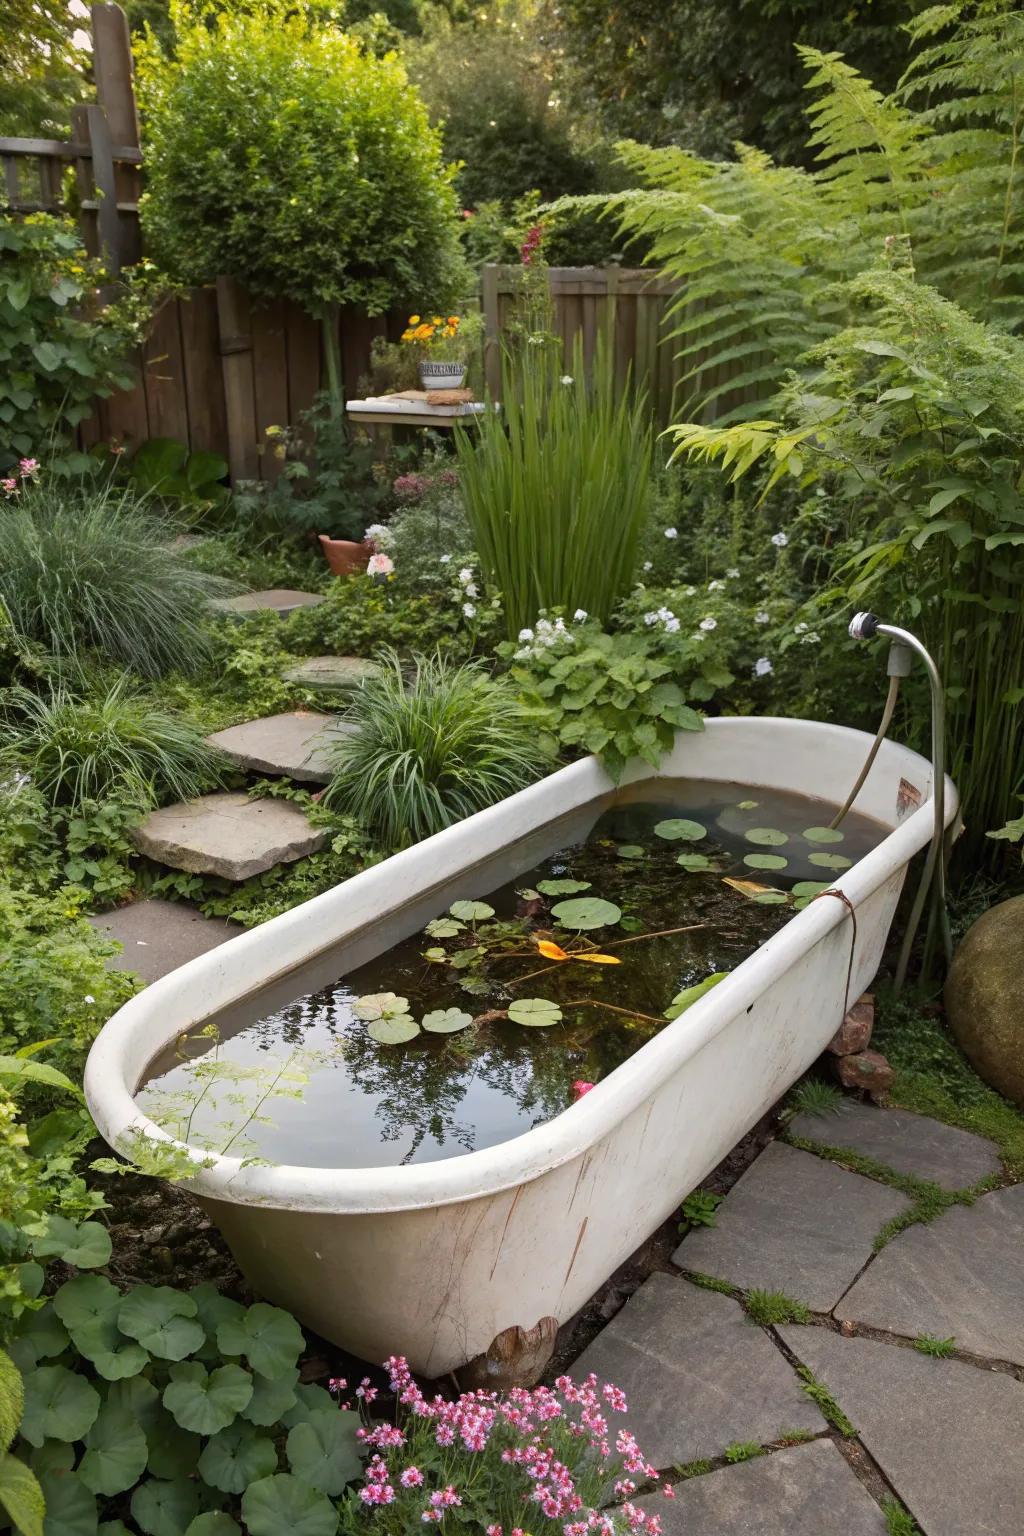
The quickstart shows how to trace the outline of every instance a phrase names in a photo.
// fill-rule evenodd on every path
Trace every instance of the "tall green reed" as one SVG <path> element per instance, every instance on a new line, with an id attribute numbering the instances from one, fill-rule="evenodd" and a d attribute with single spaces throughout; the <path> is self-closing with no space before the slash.
<path id="1" fill-rule="evenodd" d="M 539 336 L 503 356 L 502 408 L 481 418 L 477 435 L 459 431 L 456 436 L 463 492 L 476 548 L 488 581 L 501 592 L 509 636 L 532 623 L 540 609 L 582 610 L 605 622 L 633 579 L 640 535 L 649 509 L 653 445 L 650 418 L 643 393 L 617 383 L 612 348 L 601 334 L 588 372 L 579 337 L 574 348 L 571 374 L 563 376 L 560 352 L 551 339 Z"/>

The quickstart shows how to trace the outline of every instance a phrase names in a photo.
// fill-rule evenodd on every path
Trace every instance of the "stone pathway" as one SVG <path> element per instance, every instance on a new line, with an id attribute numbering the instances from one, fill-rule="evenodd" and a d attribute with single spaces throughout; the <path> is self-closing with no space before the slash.
<path id="1" fill-rule="evenodd" d="M 226 919 L 207 918 L 186 904 L 151 897 L 87 919 L 97 930 L 122 944 L 123 952 L 106 961 L 110 968 L 134 972 L 147 982 L 151 982 L 245 931 L 241 926 Z"/>
<path id="2" fill-rule="evenodd" d="M 207 744 L 218 749 L 244 770 L 289 777 L 296 781 L 326 783 L 332 775 L 332 751 L 338 740 L 354 729 L 335 716 L 308 711 L 295 711 L 246 722 L 214 733 L 206 738 Z"/>
<path id="3" fill-rule="evenodd" d="M 362 683 L 379 675 L 381 671 L 379 664 L 361 657 L 335 656 L 310 657 L 288 669 L 282 674 L 285 681 L 296 684 L 311 691 L 326 693 L 330 695 L 350 694 L 360 687 Z"/>
<path id="4" fill-rule="evenodd" d="M 244 793 L 217 793 L 154 811 L 131 835 L 140 852 L 157 861 L 188 872 L 220 876 L 237 882 L 317 851 L 326 842 L 326 831 L 312 826 L 301 809 L 286 801 L 271 799 L 250 800 Z"/>
<path id="5" fill-rule="evenodd" d="M 827 1156 L 773 1141 L 739 1179 L 718 1209 L 714 1226 L 690 1230 L 673 1255 L 674 1272 L 653 1274 L 570 1368 L 621 1384 L 630 1403 L 630 1424 L 644 1450 L 676 1490 L 674 1502 L 653 1494 L 642 1503 L 660 1515 L 667 1536 L 883 1536 L 889 1529 L 941 1536 L 1021 1536 L 1024 1523 L 1024 1185 L 978 1191 L 1002 1176 L 998 1151 L 990 1142 L 927 1118 L 847 1101 L 837 1115 L 796 1115 L 786 1133 Z M 761 1327 L 752 1316 L 765 1301 L 753 1292 L 781 1293 L 809 1322 Z M 922 1193 L 941 1200 L 941 1190 L 960 1197 L 932 1221 L 897 1228 Z M 862 1172 L 837 1166 L 846 1147 Z M 939 1357 L 924 1351 L 929 1340 L 942 1340 Z"/>
<path id="6" fill-rule="evenodd" d="M 323 595 L 294 589 L 269 589 L 262 591 L 247 593 L 236 597 L 212 599 L 210 606 L 217 611 L 242 619 L 259 612 L 270 611 L 278 613 L 282 618 L 302 608 L 318 605 L 324 601 Z"/>

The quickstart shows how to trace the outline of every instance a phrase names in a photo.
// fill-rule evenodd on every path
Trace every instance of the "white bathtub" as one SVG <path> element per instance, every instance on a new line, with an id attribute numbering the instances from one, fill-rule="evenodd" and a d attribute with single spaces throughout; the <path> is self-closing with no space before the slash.
<path id="1" fill-rule="evenodd" d="M 243 1165 L 236 1157 L 217 1157 L 190 1185 L 206 1204 L 256 1290 L 365 1360 L 403 1352 L 420 1372 L 436 1376 L 478 1355 L 507 1327 L 570 1318 L 606 1278 L 670 1213 L 821 1052 L 841 1021 L 854 928 L 844 902 L 822 897 L 798 914 L 719 985 L 565 1112 L 509 1142 L 436 1163 L 352 1169 Z M 594 758 L 581 761 L 163 977 L 130 1001 L 105 1026 L 91 1050 L 84 1085 L 95 1123 L 111 1145 L 124 1147 L 136 1131 L 166 1141 L 166 1134 L 140 1113 L 132 1097 L 150 1062 L 182 1032 L 262 991 L 268 1012 L 296 994 L 289 972 L 323 962 L 321 985 L 419 930 L 438 910 L 439 887 L 447 900 L 483 894 L 560 846 L 551 824 L 614 788 Z M 637 764 L 624 782 L 686 777 L 797 791 L 839 802 L 847 795 L 871 744 L 864 733 L 805 721 L 746 718 L 710 721 L 702 734 L 682 733 L 657 775 Z M 915 753 L 886 742 L 855 805 L 892 830 L 878 846 L 834 883 L 856 910 L 856 945 L 849 991 L 854 1000 L 876 971 L 909 861 L 928 841 L 932 830 L 931 767 Z M 947 821 L 956 815 L 957 793 L 947 782 Z M 505 849 L 520 843 L 511 866 Z"/>

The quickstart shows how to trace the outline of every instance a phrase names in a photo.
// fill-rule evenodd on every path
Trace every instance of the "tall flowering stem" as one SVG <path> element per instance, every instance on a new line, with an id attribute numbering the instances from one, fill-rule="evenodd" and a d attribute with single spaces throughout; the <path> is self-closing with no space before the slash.
<path id="1" fill-rule="evenodd" d="M 453 1400 L 424 1397 L 402 1356 L 384 1362 L 397 1403 L 394 1423 L 375 1422 L 365 1414 L 373 1390 L 363 1383 L 364 1427 L 358 1432 L 368 1458 L 361 1487 L 347 1493 L 340 1510 L 342 1532 L 372 1532 L 374 1536 L 411 1536 L 425 1525 L 457 1530 L 474 1529 L 492 1536 L 620 1536 L 630 1532 L 660 1536 L 660 1516 L 641 1509 L 632 1499 L 644 1484 L 648 1492 L 659 1480 L 628 1429 L 614 1426 L 611 1418 L 625 1414 L 627 1403 L 621 1390 L 590 1375 L 580 1384 L 562 1375 L 553 1388 L 515 1389 L 506 1395 L 472 1390 Z"/>

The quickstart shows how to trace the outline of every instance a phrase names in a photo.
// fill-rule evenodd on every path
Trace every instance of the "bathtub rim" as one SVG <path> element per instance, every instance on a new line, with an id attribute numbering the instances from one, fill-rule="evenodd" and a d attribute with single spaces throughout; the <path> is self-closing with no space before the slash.
<path id="1" fill-rule="evenodd" d="M 431 1163 L 360 1168 L 247 1164 L 243 1158 L 207 1153 L 177 1140 L 139 1110 L 125 1063 L 136 1031 L 154 1026 L 180 996 L 184 983 L 199 983 L 229 948 L 240 961 L 246 949 L 255 950 L 271 929 L 284 939 L 294 929 L 295 955 L 285 973 L 322 950 L 301 947 L 302 915 L 316 905 L 323 910 L 357 882 L 371 892 L 389 866 L 429 859 L 431 845 L 455 831 L 470 835 L 495 829 L 512 804 L 540 798 L 554 784 L 578 806 L 617 787 L 593 756 L 565 767 L 503 801 L 398 854 L 186 964 L 144 988 L 107 1021 L 91 1048 L 85 1071 L 85 1096 L 99 1131 L 114 1149 L 132 1135 L 183 1149 L 196 1164 L 196 1173 L 182 1185 L 201 1198 L 249 1206 L 342 1215 L 381 1214 L 420 1210 L 491 1197 L 531 1181 L 579 1157 L 609 1134 L 747 1008 L 753 1007 L 770 984 L 850 917 L 843 900 L 816 899 L 737 966 L 726 979 L 599 1082 L 586 1096 L 549 1121 L 493 1146 Z M 856 908 L 903 869 L 931 837 L 934 810 L 930 796 L 888 832 L 881 842 L 829 885 Z M 706 729 L 717 733 L 763 723 L 777 733 L 788 728 L 813 729 L 870 745 L 869 734 L 816 721 L 744 716 L 707 721 Z M 894 742 L 884 743 L 884 760 L 893 768 L 914 769 L 932 784 L 929 760 Z M 644 764 L 624 775 L 623 785 L 671 776 Z M 954 823 L 959 808 L 956 788 L 946 778 L 946 826 Z M 164 1026 L 147 1059 L 151 1060 L 185 1025 Z M 282 974 L 280 968 L 233 995 L 237 998 Z M 732 782 L 756 788 L 760 784 L 754 771 Z"/>

